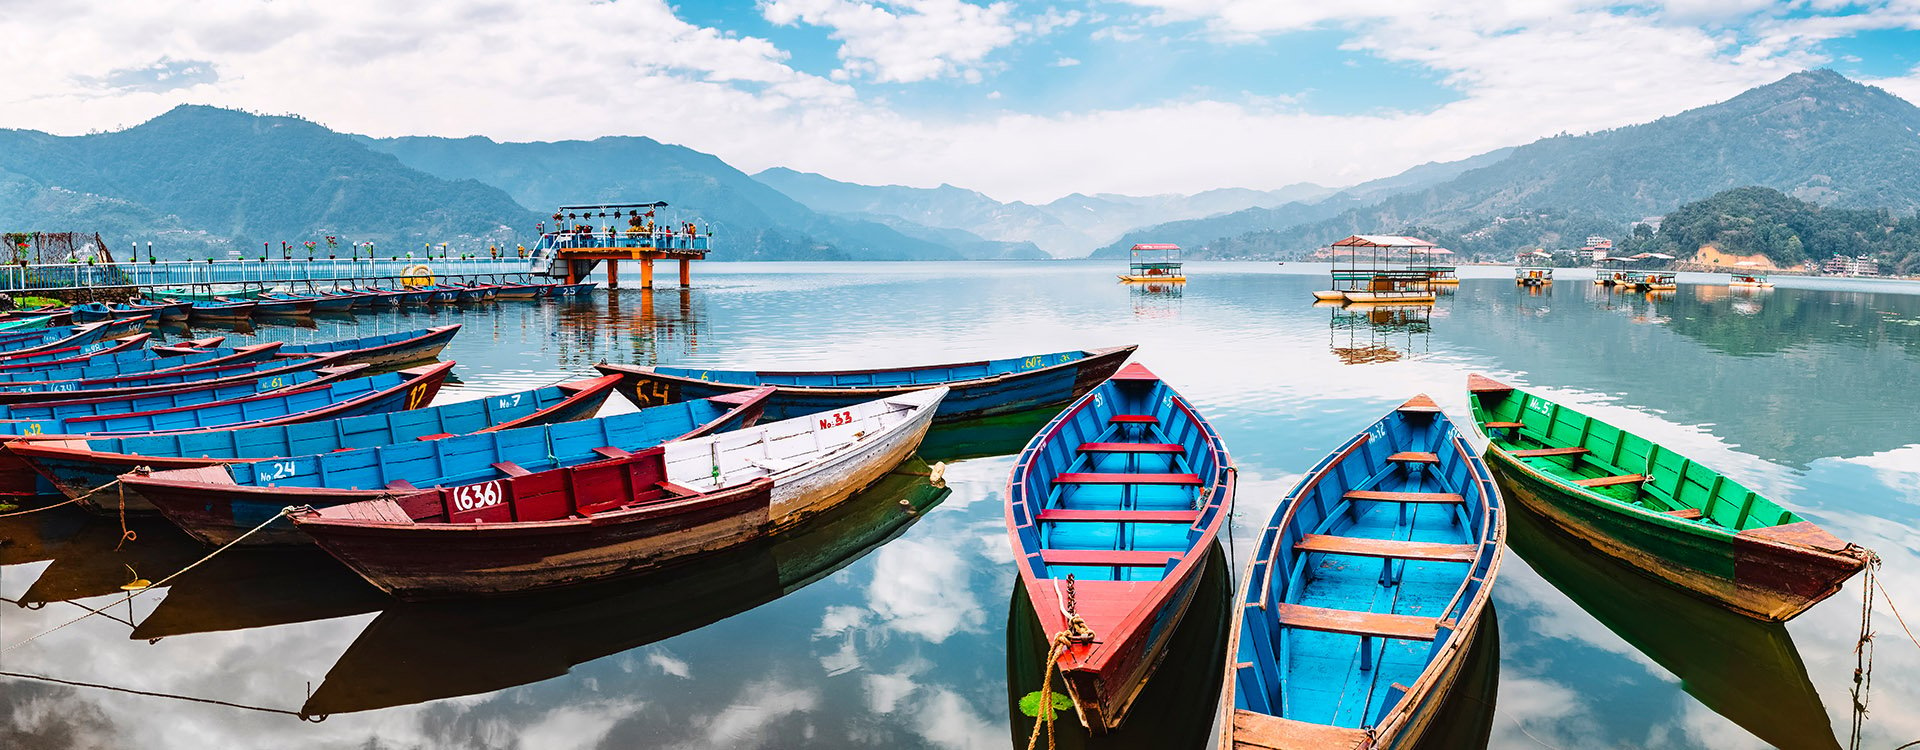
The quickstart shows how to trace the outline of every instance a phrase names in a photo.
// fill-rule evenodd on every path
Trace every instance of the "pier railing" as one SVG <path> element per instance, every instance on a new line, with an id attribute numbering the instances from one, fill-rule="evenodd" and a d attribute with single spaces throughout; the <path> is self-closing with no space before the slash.
<path id="1" fill-rule="evenodd" d="M 295 259 L 133 262 L 18 265 L 0 266 L 0 292 L 54 291 L 108 287 L 183 287 L 213 285 L 334 285 L 398 279 L 414 266 L 425 266 L 433 278 L 544 275 L 546 266 L 537 258 L 447 258 L 357 259 Z"/>

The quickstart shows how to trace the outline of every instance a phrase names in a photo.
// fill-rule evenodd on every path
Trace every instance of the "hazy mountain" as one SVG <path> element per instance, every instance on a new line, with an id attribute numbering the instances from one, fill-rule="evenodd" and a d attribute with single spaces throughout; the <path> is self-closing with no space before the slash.
<path id="1" fill-rule="evenodd" d="M 815 211 L 708 154 L 642 137 L 605 137 L 589 141 L 502 143 L 479 137 L 460 138 L 410 137 L 365 140 L 370 147 L 394 155 L 408 166 L 443 177 L 472 179 L 502 188 L 522 204 L 547 212 L 560 205 L 604 201 L 638 202 L 664 200 L 671 205 L 664 215 L 716 227 L 717 257 L 734 260 L 843 259 L 956 259 L 964 256 L 957 250 L 874 222 L 832 216 Z"/>
<path id="2" fill-rule="evenodd" d="M 775 168 L 755 174 L 753 178 L 816 210 L 834 213 L 894 217 L 929 227 L 961 229 L 990 240 L 1030 242 L 1057 257 L 1078 257 L 1135 227 L 1178 219 L 1194 218 L 1259 206 L 1275 206 L 1298 200 L 1316 200 L 1332 193 L 1332 189 L 1305 183 L 1269 191 L 1227 187 L 1191 195 L 1128 196 L 1113 194 L 1072 194 L 1039 206 L 1023 202 L 1001 202 L 979 192 L 944 184 L 936 188 L 917 188 L 897 185 L 871 186 L 834 180 L 818 174 Z"/>
<path id="3" fill-rule="evenodd" d="M 418 242 L 507 243 L 530 237 L 538 217 L 495 188 L 470 181 L 444 180 L 403 166 L 393 157 L 367 150 L 358 140 L 298 118 L 261 116 L 210 107 L 182 106 L 139 126 L 116 132 L 67 137 L 26 130 L 0 130 L 0 226 L 58 231 L 99 231 L 112 247 L 127 239 L 154 240 L 162 254 L 185 256 L 234 248 L 251 253 L 260 243 L 301 242 L 333 234 L 349 241 L 373 241 L 396 251 Z"/>
<path id="4" fill-rule="evenodd" d="M 1880 89 L 1859 84 L 1827 69 L 1797 73 L 1724 101 L 1643 124 L 1578 136 L 1556 136 L 1516 148 L 1505 158 L 1422 190 L 1397 195 L 1327 220 L 1283 229 L 1226 237 L 1211 243 L 1210 250 L 1222 255 L 1303 253 L 1353 231 L 1398 232 L 1417 226 L 1445 245 L 1449 236 L 1471 242 L 1501 230 L 1511 241 L 1484 250 L 1499 253 L 1579 233 L 1574 227 L 1602 225 L 1624 232 L 1627 222 L 1672 211 L 1683 203 L 1741 186 L 1770 187 L 1800 199 L 1837 207 L 1884 208 L 1906 214 L 1920 205 L 1920 108 Z M 1503 227 L 1514 218 L 1557 216 L 1532 235 Z"/>

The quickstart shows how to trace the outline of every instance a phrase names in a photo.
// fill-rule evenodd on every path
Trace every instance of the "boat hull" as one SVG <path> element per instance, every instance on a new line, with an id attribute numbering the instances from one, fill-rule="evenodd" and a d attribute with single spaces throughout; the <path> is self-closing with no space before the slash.
<path id="1" fill-rule="evenodd" d="M 1829 545 L 1844 544 L 1804 522 L 1776 529 L 1758 529 L 1736 534 L 1715 533 L 1688 522 L 1667 518 L 1663 514 L 1622 511 L 1570 490 L 1497 448 L 1488 451 L 1487 460 L 1509 496 L 1564 533 L 1605 555 L 1653 578 L 1748 616 L 1771 621 L 1786 621 L 1839 590 L 1844 581 L 1860 569 L 1860 560 L 1840 553 L 1841 545 L 1828 554 L 1776 543 L 1755 532 L 1786 534 L 1801 533 L 1810 538 L 1824 538 Z"/>
<path id="2" fill-rule="evenodd" d="M 955 422 L 1023 411 L 1074 400 L 1101 384 L 1122 366 L 1135 347 L 1128 346 L 1105 350 L 1064 365 L 985 378 L 941 383 L 951 389 L 934 420 L 938 423 Z M 621 393 L 636 405 L 643 407 L 742 392 L 757 388 L 757 384 L 720 383 L 661 374 L 646 368 L 599 365 L 600 373 L 622 375 Z M 935 384 L 928 383 L 897 387 L 817 388 L 777 386 L 767 405 L 766 419 L 780 420 L 843 408 L 876 399 L 905 395 Z"/>
<path id="3" fill-rule="evenodd" d="M 1091 733 L 1102 734 L 1117 728 L 1168 654 L 1167 647 L 1193 601 L 1205 568 L 1204 559 L 1201 565 L 1182 566 L 1169 596 L 1144 627 L 1144 637 L 1131 639 L 1111 650 L 1098 670 L 1075 666 L 1062 666 L 1061 671 L 1081 722 Z M 1104 594 L 1103 589 L 1149 589 L 1158 583 L 1087 581 L 1075 583 L 1088 594 Z M 1040 592 L 1050 592 L 1050 582 L 1027 578 L 1023 570 L 1023 581 L 1030 595 Z M 1088 600 L 1081 604 L 1081 611 L 1096 616 L 1101 601 Z M 1132 598 L 1120 591 L 1117 598 L 1125 602 Z M 1213 554 L 1210 541 L 1206 554 Z M 1111 615 L 1115 620 L 1125 613 Z"/>
<path id="4" fill-rule="evenodd" d="M 345 364 L 367 364 L 375 368 L 414 363 L 437 358 L 462 327 L 458 324 L 433 328 L 417 337 L 366 348 L 334 351 L 347 351 L 347 356 L 339 361 Z M 305 354 L 286 355 L 282 356 L 310 356 Z"/>

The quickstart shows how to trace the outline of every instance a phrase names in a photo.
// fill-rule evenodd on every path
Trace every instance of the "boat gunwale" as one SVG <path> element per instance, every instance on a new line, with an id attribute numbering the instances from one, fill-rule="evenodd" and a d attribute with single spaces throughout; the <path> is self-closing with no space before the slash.
<path id="1" fill-rule="evenodd" d="M 801 394 L 839 395 L 865 393 L 887 394 L 911 392 L 941 386 L 957 389 L 994 383 L 1011 378 L 1036 375 L 1086 363 L 1116 354 L 1129 355 L 1139 347 L 1136 343 L 1096 349 L 1082 349 L 1082 358 L 1027 370 L 1001 372 L 975 378 L 915 384 L 827 386 L 744 383 L 700 379 L 661 373 L 653 366 L 620 365 L 603 362 L 595 366 L 604 372 L 609 370 L 684 384 L 702 384 L 708 387 L 718 385 L 738 388 L 771 387 L 782 393 Z M 995 360 L 983 360 L 972 362 L 870 369 L 785 371 L 743 370 L 757 375 L 847 375 L 904 372 L 983 365 Z"/>

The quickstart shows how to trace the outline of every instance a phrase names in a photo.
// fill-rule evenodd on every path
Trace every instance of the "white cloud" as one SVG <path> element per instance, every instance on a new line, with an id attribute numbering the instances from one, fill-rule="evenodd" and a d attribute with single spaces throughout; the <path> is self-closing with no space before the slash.
<path id="1" fill-rule="evenodd" d="M 1021 31 L 1035 28 L 1013 18 L 1011 4 L 1002 1 L 982 6 L 958 0 L 888 0 L 865 2 L 858 0 L 768 0 L 761 5 L 764 18 L 777 25 L 804 23 L 830 29 L 831 36 L 842 43 L 839 53 L 846 72 L 880 82 L 908 83 L 955 75 L 969 82 L 979 81 L 979 67 L 990 53 L 1013 42 Z"/>
<path id="2" fill-rule="evenodd" d="M 1080 65 L 1081 61 L 1075 58 L 1062 56 L 1054 62 L 1054 66 L 1059 67 L 1070 67 Z"/>
<path id="3" fill-rule="evenodd" d="M 1920 10 L 1909 0 L 1843 16 L 1789 19 L 1746 0 L 1705 0 L 1617 7 L 1592 0 L 1465 3 L 1440 7 L 1411 0 L 1361 0 L 1333 5 L 1252 0 L 1135 0 L 1133 14 L 1028 13 L 1009 2 L 946 0 L 765 0 L 760 12 L 776 23 L 820 25 L 841 43 L 838 77 L 801 72 L 773 42 L 685 22 L 664 0 L 504 0 L 483 6 L 439 0 L 411 4 L 404 23 L 377 0 L 295 0 L 266 4 L 158 0 L 133 5 L 66 2 L 12 3 L 1 17 L 0 125 L 72 133 L 135 124 L 183 102 L 304 115 L 336 129 L 372 135 L 485 135 L 506 141 L 645 135 L 715 154 L 747 172 L 780 165 L 871 184 L 964 185 L 1004 199 L 1048 200 L 1069 192 L 1183 193 L 1224 186 L 1270 188 L 1304 180 L 1337 185 L 1381 176 L 1430 160 L 1460 158 L 1564 131 L 1579 132 L 1636 123 L 1716 101 L 1824 60 L 1820 41 L 1866 29 L 1920 27 Z M 1133 44 L 1144 36 L 1177 37 L 1175 23 L 1197 23 L 1221 39 L 1274 38 L 1303 29 L 1338 29 L 1351 51 L 1435 74 L 1458 98 L 1431 108 L 1405 106 L 1387 95 L 1349 115 L 1312 112 L 1315 97 L 1215 95 L 1112 104 L 1082 112 L 1009 112 L 984 92 L 972 115 L 917 116 L 860 92 L 867 82 L 988 81 L 1009 86 L 1000 53 L 1028 40 L 1080 26 L 1094 45 Z M 1920 71 L 1874 83 L 1920 99 Z M 1028 64 L 1059 62 L 1056 52 Z"/>

